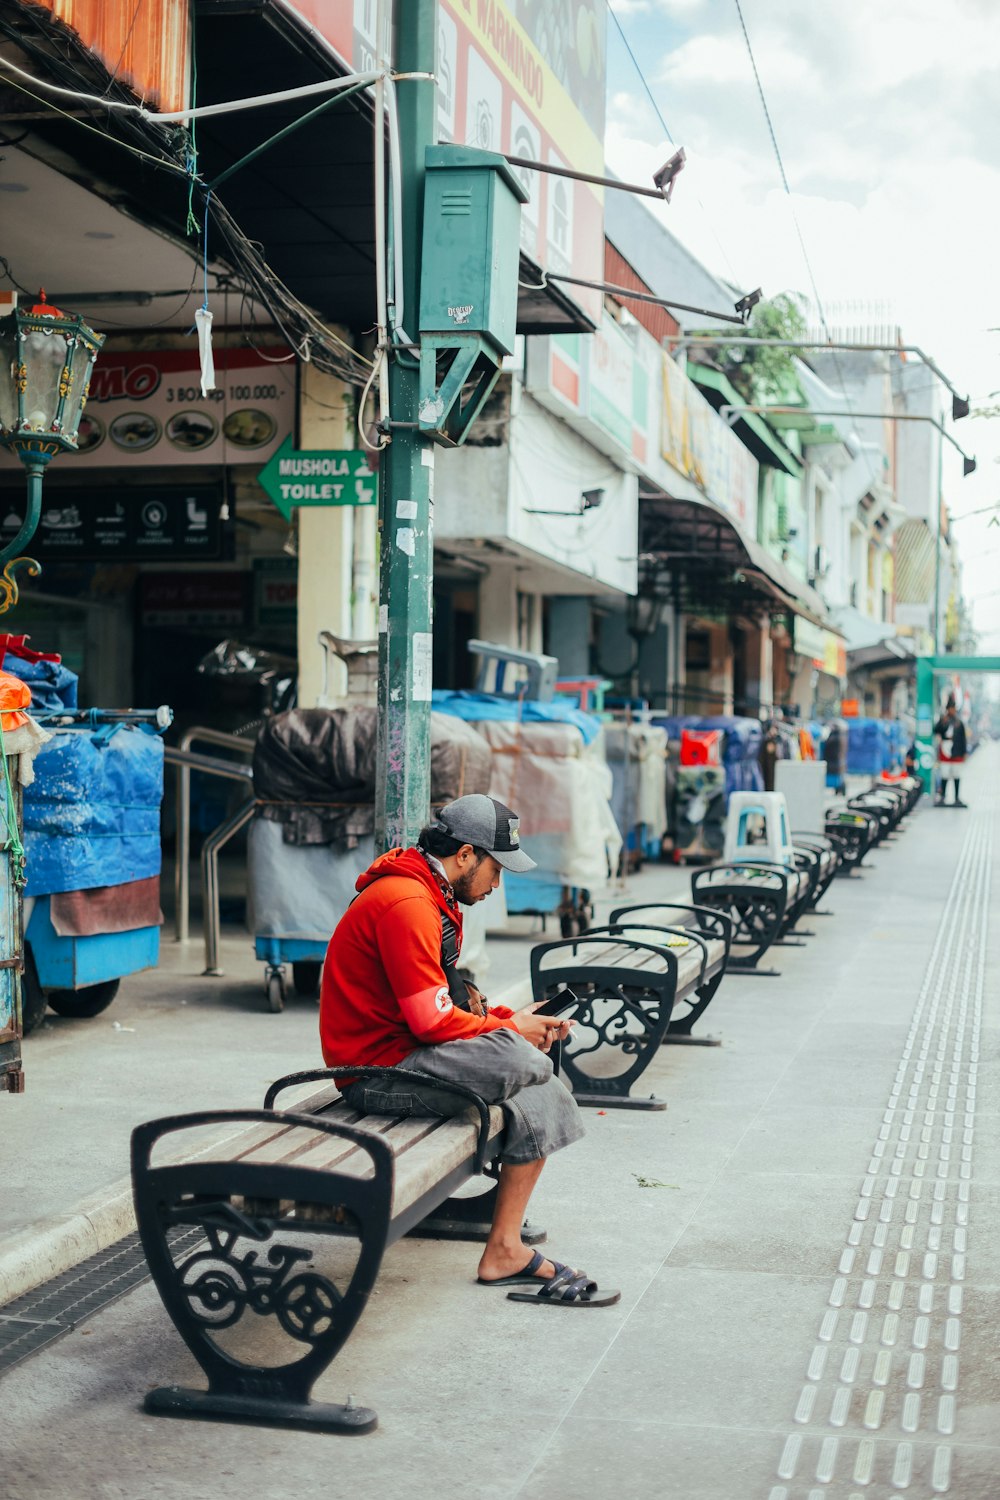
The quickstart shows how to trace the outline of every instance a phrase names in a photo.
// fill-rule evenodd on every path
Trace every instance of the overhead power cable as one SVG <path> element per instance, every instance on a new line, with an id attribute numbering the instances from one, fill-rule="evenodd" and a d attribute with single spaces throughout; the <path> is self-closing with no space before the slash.
<path id="1" fill-rule="evenodd" d="M 734 0 L 739 21 L 776 160 L 820 320 L 827 341 L 833 345 L 833 340 L 796 210 L 792 193 L 744 17 L 740 0 Z M 835 350 L 831 350 L 837 379 L 852 421 L 856 420 L 844 377 L 839 356 Z M 872 485 L 878 481 L 868 455 L 862 447 L 862 452 Z"/>
<path id="2" fill-rule="evenodd" d="M 226 261 L 261 306 L 265 307 L 282 336 L 300 358 L 309 358 L 321 369 L 355 386 L 365 385 L 372 363 L 346 343 L 285 285 L 268 264 L 259 248 L 243 231 L 213 193 L 209 202 L 212 221 L 224 247 Z M 125 141 L 120 135 L 65 110 L 56 101 L 35 93 L 11 76 L 7 84 L 73 124 L 151 165 L 188 179 L 204 192 L 205 184 L 193 173 L 189 162 L 150 153 L 134 143 L 141 126 L 137 123 L 135 105 L 114 117 L 134 138 Z M 41 82 L 1 57 L 0 65 L 50 92 L 64 94 L 108 108 L 110 100 Z M 55 59 L 34 43 L 34 38 L 21 36 L 18 41 L 39 63 L 56 66 L 59 76 L 74 76 L 66 59 Z M 188 135 L 171 127 L 171 144 L 164 149 L 187 150 Z M 154 125 L 158 117 L 149 111 L 146 123 Z M 14 281 L 5 263 L 0 268 Z"/>
<path id="3" fill-rule="evenodd" d="M 660 108 L 615 10 L 610 0 L 608 0 L 608 9 L 619 35 L 656 117 L 669 143 L 673 145 L 677 144 L 665 120 Z M 695 199 L 729 273 L 730 278 L 734 286 L 739 286 L 740 280 L 726 251 L 716 232 L 714 225 L 701 198 L 695 193 Z"/>

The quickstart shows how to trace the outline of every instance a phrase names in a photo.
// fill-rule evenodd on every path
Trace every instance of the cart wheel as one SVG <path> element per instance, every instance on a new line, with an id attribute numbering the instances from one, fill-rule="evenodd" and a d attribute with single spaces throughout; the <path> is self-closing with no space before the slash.
<path id="1" fill-rule="evenodd" d="M 265 982 L 265 990 L 269 1010 L 273 1013 L 279 1013 L 284 1009 L 285 1001 L 285 989 L 284 974 L 281 968 L 273 968 L 268 971 Z"/>
<path id="2" fill-rule="evenodd" d="M 47 998 L 49 1006 L 60 1016 L 75 1018 L 91 1018 L 105 1010 L 114 1000 L 118 992 L 120 979 L 114 979 L 75 990 L 62 989 L 50 991 Z"/>
<path id="3" fill-rule="evenodd" d="M 305 999 L 314 999 L 318 997 L 322 964 L 318 961 L 308 961 L 304 960 L 292 963 L 293 984 L 297 995 Z"/>
<path id="4" fill-rule="evenodd" d="M 577 918 L 576 914 L 569 912 L 560 913 L 560 930 L 562 938 L 567 939 L 577 936 Z"/>
<path id="5" fill-rule="evenodd" d="M 40 985 L 31 946 L 25 945 L 25 967 L 21 982 L 22 1033 L 26 1036 L 40 1024 L 45 1014 L 48 1002 L 47 997 Z"/>

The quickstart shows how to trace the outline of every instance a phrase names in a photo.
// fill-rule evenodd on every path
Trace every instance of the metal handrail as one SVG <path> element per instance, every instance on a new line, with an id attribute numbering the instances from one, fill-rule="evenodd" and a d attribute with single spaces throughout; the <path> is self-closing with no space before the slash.
<path id="1" fill-rule="evenodd" d="M 242 779 L 253 774 L 245 767 L 232 768 L 231 763 L 210 757 L 197 757 L 190 759 L 192 745 L 196 741 L 253 754 L 255 741 L 204 726 L 193 726 L 183 734 L 178 747 L 167 747 L 167 760 L 178 766 L 176 793 L 175 933 L 176 941 L 186 941 L 189 936 L 190 876 L 190 771 L 196 769 L 232 779 Z"/>
<path id="2" fill-rule="evenodd" d="M 252 797 L 208 836 L 202 848 L 201 861 L 204 913 L 205 976 L 222 977 L 225 971 L 219 966 L 219 954 L 221 922 L 218 871 L 218 855 L 225 844 L 239 832 L 254 815 L 256 800 Z"/>

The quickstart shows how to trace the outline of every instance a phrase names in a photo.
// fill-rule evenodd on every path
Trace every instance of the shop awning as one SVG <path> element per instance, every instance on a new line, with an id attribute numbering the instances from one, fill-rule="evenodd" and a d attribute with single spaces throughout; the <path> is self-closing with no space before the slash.
<path id="1" fill-rule="evenodd" d="M 733 429 L 758 461 L 773 468 L 778 468 L 794 477 L 800 477 L 804 471 L 803 464 L 759 414 L 745 411 L 734 418 Z M 728 404 L 737 407 L 746 403 L 723 373 L 710 366 L 688 361 L 687 373 L 703 390 L 716 409 Z"/>
<path id="2" fill-rule="evenodd" d="M 847 651 L 848 671 L 872 670 L 888 667 L 898 668 L 901 672 L 908 670 L 914 661 L 916 654 L 911 643 L 896 637 L 886 637 L 873 644 Z"/>
<path id="3" fill-rule="evenodd" d="M 253 341 L 256 326 L 285 321 L 287 309 L 276 280 L 327 322 L 361 334 L 375 322 L 375 278 L 372 98 L 366 90 L 328 108 L 282 139 L 273 139 L 317 106 L 310 98 L 204 118 L 197 123 L 198 173 L 206 184 L 268 142 L 265 149 L 223 181 L 212 198 L 230 217 L 211 221 L 209 239 L 209 304 L 217 323 L 241 321 Z M 155 308 L 143 325 L 190 327 L 192 306 L 183 291 L 194 275 L 201 296 L 201 239 L 187 236 L 189 182 L 184 173 L 184 134 L 174 126 L 111 111 L 96 132 L 58 107 L 26 97 L 0 78 L 7 133 L 29 138 L 24 150 L 120 210 L 178 252 L 168 263 L 137 245 L 126 270 L 113 264 L 114 243 L 98 257 L 83 234 L 94 225 L 73 214 L 59 219 L 59 232 L 45 235 L 46 284 L 51 293 L 73 291 L 73 307 L 89 313 L 105 330 L 86 293 L 117 294 L 126 306 L 135 289 Z M 341 76 L 348 71 L 332 49 L 321 42 L 298 9 L 270 0 L 204 0 L 197 6 L 195 103 L 202 105 L 289 89 Z M 68 28 L 35 8 L 18 6 L 0 17 L 0 40 L 18 43 L 18 65 L 71 89 L 132 100 Z M 593 330 L 568 288 L 542 286 L 538 266 L 522 255 L 517 331 L 549 333 Z M 14 268 L 39 265 L 37 218 L 23 214 L 5 216 L 3 252 Z M 257 244 L 264 267 L 260 284 L 250 287 L 241 269 L 240 245 Z M 229 297 L 216 287 L 216 272 L 228 272 Z M 155 158 L 173 159 L 176 170 L 157 169 Z M 202 199 L 197 191 L 192 202 L 200 226 Z M 335 331 L 328 340 L 333 354 L 339 346 Z M 314 349 L 328 342 L 316 331 Z"/>
<path id="4" fill-rule="evenodd" d="M 644 588 L 689 610 L 738 613 L 776 612 L 782 610 L 802 615 L 817 625 L 827 624 L 827 610 L 819 594 L 756 541 L 746 536 L 726 512 L 706 499 L 674 498 L 645 484 L 640 493 L 640 567 Z"/>

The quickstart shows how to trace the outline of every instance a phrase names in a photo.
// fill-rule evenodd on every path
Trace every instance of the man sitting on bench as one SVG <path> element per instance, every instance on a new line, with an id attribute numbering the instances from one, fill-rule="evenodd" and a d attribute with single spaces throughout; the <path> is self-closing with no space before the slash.
<path id="1" fill-rule="evenodd" d="M 503 869 L 524 873 L 536 864 L 519 846 L 518 816 L 497 800 L 477 793 L 447 803 L 436 820 L 420 832 L 417 848 L 394 849 L 377 859 L 357 882 L 358 893 L 334 931 L 325 959 L 320 997 L 320 1030 L 323 1055 L 328 1066 L 398 1067 L 427 1076 L 426 1088 L 407 1078 L 360 1078 L 343 1088 L 346 1101 L 361 1112 L 449 1117 L 468 1108 L 467 1101 L 447 1089 L 451 1080 L 503 1109 L 506 1122 L 493 1224 L 477 1270 L 480 1284 L 505 1287 L 514 1300 L 569 1306 L 610 1305 L 621 1295 L 602 1291 L 585 1275 L 528 1250 L 520 1235 L 529 1198 L 549 1154 L 581 1138 L 584 1129 L 573 1097 L 554 1072 L 548 1049 L 568 1032 L 570 1023 L 529 1011 L 516 1014 L 502 1006 L 490 1007 L 475 987 L 462 980 L 457 971 L 462 922 L 459 906 L 477 904 L 498 887 Z"/>

